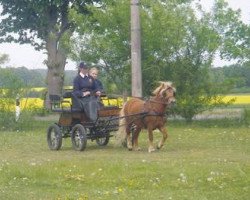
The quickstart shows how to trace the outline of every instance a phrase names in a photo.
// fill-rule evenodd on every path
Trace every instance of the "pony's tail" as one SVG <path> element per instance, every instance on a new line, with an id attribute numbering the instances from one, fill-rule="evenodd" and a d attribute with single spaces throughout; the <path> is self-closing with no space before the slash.
<path id="1" fill-rule="evenodd" d="M 115 139 L 116 139 L 115 145 L 117 146 L 121 146 L 126 139 L 126 121 L 125 114 L 124 109 L 125 111 L 125 103 L 120 111 L 119 116 L 120 117 L 119 122 L 119 128 L 116 135 Z"/>

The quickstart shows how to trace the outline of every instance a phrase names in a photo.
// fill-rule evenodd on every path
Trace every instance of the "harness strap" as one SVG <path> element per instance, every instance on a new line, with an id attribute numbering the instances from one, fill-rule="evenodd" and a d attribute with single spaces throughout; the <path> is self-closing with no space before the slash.
<path id="1" fill-rule="evenodd" d="M 150 104 L 146 104 L 147 102 L 151 102 L 153 100 L 148 99 L 144 101 L 144 104 L 142 112 L 145 113 L 141 118 L 141 120 L 145 128 L 147 128 L 147 126 L 144 120 L 146 118 L 144 117 L 151 116 L 163 116 L 166 114 L 162 112 L 158 112 L 154 110 Z M 150 105 L 151 109 L 150 108 L 146 108 L 146 105 Z M 155 101 L 155 103 L 159 103 L 161 102 Z"/>

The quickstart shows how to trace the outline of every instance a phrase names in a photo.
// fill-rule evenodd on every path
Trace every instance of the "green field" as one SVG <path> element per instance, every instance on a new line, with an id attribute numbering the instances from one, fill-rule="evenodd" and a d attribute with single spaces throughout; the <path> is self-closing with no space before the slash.
<path id="1" fill-rule="evenodd" d="M 196 123 L 189 125 L 170 122 L 169 131 L 169 137 L 163 149 L 153 153 L 147 153 L 147 136 L 144 132 L 139 139 L 143 151 L 131 152 L 121 147 L 114 146 L 114 139 L 105 147 L 99 147 L 94 142 L 88 141 L 86 150 L 82 152 L 73 151 L 69 137 L 63 141 L 63 148 L 59 151 L 50 151 L 47 146 L 46 139 L 46 129 L 50 122 L 41 122 L 33 131 L 19 132 L 0 132 L 0 199 L 92 199 L 138 199 L 191 200 L 237 200 L 249 200 L 250 192 L 250 127 L 248 126 L 222 128 L 214 126 L 206 128 Z M 155 133 L 155 141 L 160 140 L 160 133 Z"/>

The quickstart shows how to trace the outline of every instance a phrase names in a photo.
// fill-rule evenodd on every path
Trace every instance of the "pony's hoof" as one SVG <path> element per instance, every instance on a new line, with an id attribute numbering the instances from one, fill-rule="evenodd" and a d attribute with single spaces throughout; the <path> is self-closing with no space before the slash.
<path id="1" fill-rule="evenodd" d="M 132 151 L 132 148 L 128 148 L 129 151 Z"/>
<path id="2" fill-rule="evenodd" d="M 149 148 L 148 151 L 150 153 L 155 151 L 155 148 Z"/>
<path id="3" fill-rule="evenodd" d="M 160 150 L 162 147 L 163 146 L 157 145 L 157 149 Z"/>
<path id="4" fill-rule="evenodd" d="M 139 147 L 135 148 L 135 151 L 141 151 L 141 149 L 142 148 Z"/>

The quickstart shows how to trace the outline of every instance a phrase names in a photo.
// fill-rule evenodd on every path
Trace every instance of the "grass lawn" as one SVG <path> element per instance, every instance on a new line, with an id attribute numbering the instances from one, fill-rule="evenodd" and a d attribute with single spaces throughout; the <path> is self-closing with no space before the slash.
<path id="1" fill-rule="evenodd" d="M 121 147 L 115 147 L 113 137 L 107 147 L 98 147 L 95 142 L 88 141 L 86 150 L 82 152 L 72 150 L 70 138 L 63 140 L 63 148 L 58 151 L 50 151 L 47 146 L 46 137 L 46 130 L 50 123 L 42 122 L 43 124 L 31 131 L 21 132 L 0 132 L 0 199 L 79 199 L 108 199 L 129 199 L 198 200 L 248 200 L 250 195 L 250 127 L 229 127 L 225 128 L 213 127 L 203 127 L 199 125 L 176 125 L 170 123 L 168 140 L 162 150 L 151 153 L 147 153 L 147 134 L 142 133 L 139 141 L 142 151 L 138 152 L 131 152 Z M 155 133 L 155 142 L 161 138 L 160 133 Z"/>

